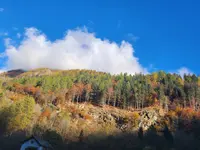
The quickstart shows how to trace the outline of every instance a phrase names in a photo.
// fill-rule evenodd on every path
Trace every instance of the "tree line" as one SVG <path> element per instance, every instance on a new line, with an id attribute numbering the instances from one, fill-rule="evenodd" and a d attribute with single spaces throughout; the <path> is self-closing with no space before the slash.
<path id="1" fill-rule="evenodd" d="M 165 73 L 164 71 L 161 71 L 146 75 L 142 74 L 128 75 L 130 74 L 124 73 L 125 74 L 112 75 L 108 73 L 99 72 L 87 70 L 71 70 L 67 71 L 59 72 L 50 76 L 46 76 L 30 77 L 27 76 L 18 78 L 14 78 L 13 80 L 3 84 L 4 87 L 9 90 L 21 93 L 29 94 L 33 96 L 37 102 L 43 105 L 50 103 L 56 105 L 64 103 L 67 101 L 76 102 L 87 102 L 103 106 L 104 105 L 109 105 L 125 109 L 129 108 L 142 109 L 142 108 L 154 105 L 159 105 L 167 110 L 174 105 L 179 105 L 182 107 L 191 107 L 195 109 L 195 110 L 199 109 L 200 99 L 200 77 L 195 75 L 186 75 L 182 78 L 180 75 L 176 74 Z"/>

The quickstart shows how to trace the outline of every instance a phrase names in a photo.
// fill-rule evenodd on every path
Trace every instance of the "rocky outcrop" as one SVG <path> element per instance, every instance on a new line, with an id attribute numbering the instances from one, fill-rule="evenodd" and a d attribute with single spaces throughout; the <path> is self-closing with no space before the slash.
<path id="1" fill-rule="evenodd" d="M 144 110 L 140 112 L 139 127 L 139 128 L 143 128 L 143 130 L 147 130 L 150 126 L 155 125 L 156 125 L 157 121 L 161 116 L 160 115 L 159 110 L 153 109 L 147 109 L 149 110 Z"/>
<path id="2" fill-rule="evenodd" d="M 149 129 L 152 125 L 156 125 L 162 117 L 164 112 L 159 109 L 155 108 L 151 108 L 145 109 L 140 112 L 139 111 L 139 115 L 137 119 L 133 117 L 130 117 L 132 116 L 127 114 L 129 113 L 125 113 L 114 111 L 109 111 L 102 108 L 98 109 L 91 109 L 89 114 L 93 116 L 94 119 L 99 121 L 100 120 L 104 122 L 110 123 L 115 122 L 116 124 L 116 128 L 117 128 L 122 131 L 132 130 L 136 129 L 136 130 L 141 127 L 142 127 L 144 131 Z"/>
<path id="3" fill-rule="evenodd" d="M 24 73 L 19 75 L 18 77 L 17 75 L 18 78 L 23 77 L 34 77 L 43 76 L 47 76 L 52 75 L 52 73 L 51 69 L 45 68 L 40 68 L 42 69 L 38 69 L 30 71 Z"/>

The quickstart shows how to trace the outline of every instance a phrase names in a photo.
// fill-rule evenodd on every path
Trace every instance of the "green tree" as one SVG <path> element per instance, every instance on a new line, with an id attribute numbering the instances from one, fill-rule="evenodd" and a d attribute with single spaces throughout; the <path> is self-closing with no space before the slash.
<path id="1" fill-rule="evenodd" d="M 33 112 L 35 104 L 35 102 L 33 98 L 31 97 L 25 97 L 24 99 L 20 100 L 13 104 L 8 108 L 5 110 L 7 111 L 6 113 L 8 116 L 7 121 L 7 131 L 12 133 L 13 131 L 22 130 L 26 128 L 31 122 L 32 120 Z"/>
<path id="2" fill-rule="evenodd" d="M 165 96 L 164 89 L 163 85 L 160 85 L 158 89 L 158 96 L 159 102 L 161 107 L 163 107 L 163 106 L 165 102 Z"/>

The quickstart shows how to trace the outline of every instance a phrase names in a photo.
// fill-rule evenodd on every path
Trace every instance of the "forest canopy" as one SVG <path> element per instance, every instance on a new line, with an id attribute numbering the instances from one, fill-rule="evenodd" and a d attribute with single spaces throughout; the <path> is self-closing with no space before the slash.
<path id="1" fill-rule="evenodd" d="M 161 71 L 150 74 L 145 75 L 141 74 L 130 75 L 126 73 L 117 75 L 112 75 L 108 73 L 92 71 L 93 70 L 70 70 L 68 71 L 55 71 L 52 75 L 36 76 L 29 76 L 28 73 L 21 77 L 12 79 L 10 83 L 6 85 L 6 88 L 15 91 L 29 94 L 35 97 L 36 101 L 43 104 L 50 102 L 55 104 L 62 103 L 66 101 L 77 102 L 90 102 L 94 104 L 103 105 L 107 104 L 115 107 L 124 108 L 131 108 L 141 109 L 153 105 L 159 105 L 164 108 L 168 109 L 170 104 L 174 103 L 183 107 L 189 106 L 195 109 L 199 109 L 200 97 L 200 77 L 195 75 L 186 75 L 182 78 L 180 75 L 176 74 L 165 73 L 164 71 Z M 44 96 L 49 96 L 48 101 L 47 100 Z"/>

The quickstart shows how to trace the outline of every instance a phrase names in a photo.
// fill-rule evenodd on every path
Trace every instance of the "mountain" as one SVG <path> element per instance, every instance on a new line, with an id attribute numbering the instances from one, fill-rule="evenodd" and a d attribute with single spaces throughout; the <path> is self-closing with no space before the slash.
<path id="1" fill-rule="evenodd" d="M 140 74 L 132 75 L 126 74 L 112 75 L 108 73 L 91 70 L 56 70 L 44 68 L 27 71 L 19 70 L 14 70 L 1 74 L 0 83 L 0 138 L 1 144 L 0 148 L 5 149 L 15 149 L 20 147 L 20 140 L 22 141 L 28 136 L 35 135 L 49 141 L 55 149 L 96 149 L 100 148 L 113 149 L 161 149 L 163 148 L 168 149 L 173 148 L 178 149 L 182 149 L 186 147 L 189 149 L 194 149 L 199 147 L 198 137 L 200 136 L 200 131 L 198 127 L 200 124 L 199 106 L 200 100 L 200 77 L 193 75 L 185 75 L 183 78 L 176 74 L 171 74 L 161 71 L 146 75 Z M 193 144 L 189 144 L 192 140 Z"/>
<path id="2" fill-rule="evenodd" d="M 11 70 L 0 74 L 1 77 L 11 77 L 11 78 L 19 76 L 19 75 L 24 73 L 25 71 L 21 69 L 16 69 L 18 70 Z"/>

